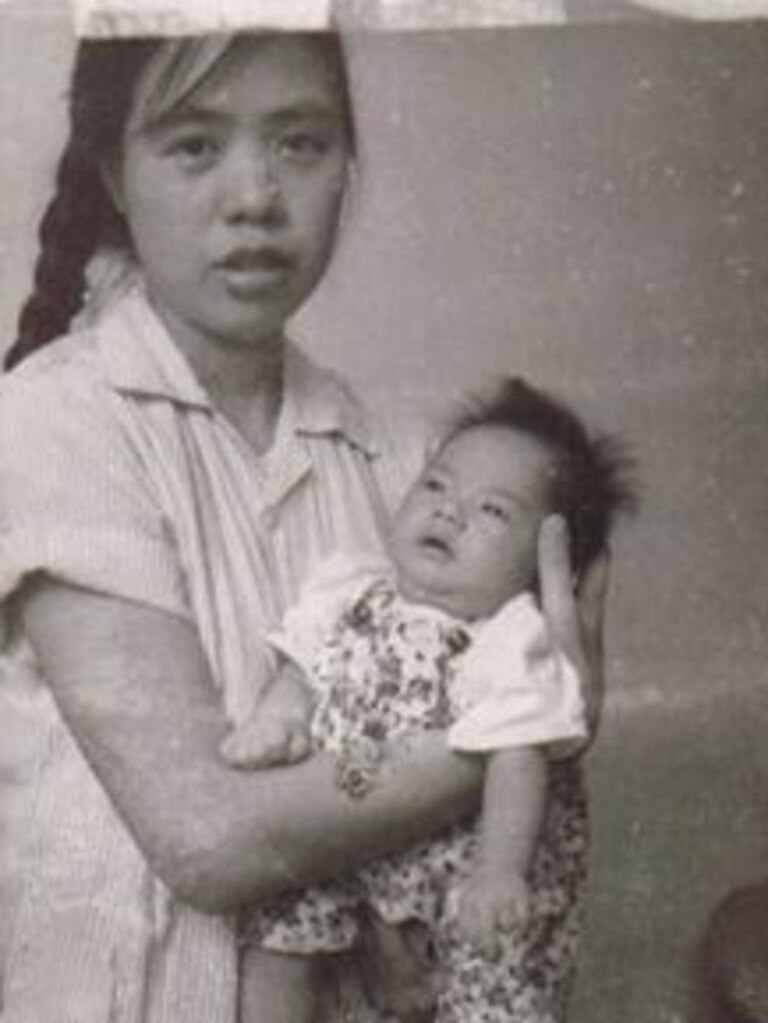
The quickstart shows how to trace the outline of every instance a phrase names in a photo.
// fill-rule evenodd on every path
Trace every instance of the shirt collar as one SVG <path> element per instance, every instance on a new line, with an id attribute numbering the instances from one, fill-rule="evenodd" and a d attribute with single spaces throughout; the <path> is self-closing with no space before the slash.
<path id="1" fill-rule="evenodd" d="M 378 454 L 378 446 L 374 440 L 368 415 L 343 379 L 332 371 L 318 365 L 308 358 L 301 349 L 289 342 L 285 356 L 285 391 L 283 417 L 286 423 L 292 425 L 297 432 L 307 435 L 342 434 L 348 441 L 371 455 Z"/>
<path id="2" fill-rule="evenodd" d="M 110 386 L 119 392 L 168 401 L 213 412 L 214 408 L 209 395 L 147 301 L 140 284 L 136 283 L 126 294 L 116 300 L 97 325 L 99 350 Z M 284 403 L 278 430 L 308 435 L 342 434 L 350 442 L 372 456 L 378 453 L 367 415 L 344 381 L 335 373 L 317 365 L 290 342 L 286 347 Z"/>

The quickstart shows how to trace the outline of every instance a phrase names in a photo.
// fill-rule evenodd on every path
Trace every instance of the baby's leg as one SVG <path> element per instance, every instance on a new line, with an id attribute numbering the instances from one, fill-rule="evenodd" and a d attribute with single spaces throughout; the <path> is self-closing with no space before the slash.
<path id="1" fill-rule="evenodd" d="M 437 935 L 438 971 L 442 981 L 435 1023 L 566 1023 L 570 973 L 565 963 L 557 959 L 568 951 L 569 934 L 566 924 L 561 928 L 553 921 L 544 917 L 530 921 L 515 931 L 505 934 L 503 944 L 498 954 L 491 956 L 464 939 L 456 917 L 447 915 L 439 924 Z M 559 945 L 552 929 L 554 925 L 559 932 Z"/>
<path id="2" fill-rule="evenodd" d="M 241 961 L 239 1023 L 315 1023 L 319 999 L 319 973 L 317 957 L 310 955 L 287 954 L 269 951 L 254 945 L 244 949 Z"/>
<path id="3" fill-rule="evenodd" d="M 453 926 L 448 933 L 443 932 L 438 943 L 439 974 L 443 980 L 436 1017 L 437 1023 L 563 1023 L 545 1011 L 532 991 L 526 991 L 525 981 L 516 968 L 516 964 L 489 958 L 461 937 L 458 927 Z"/>
<path id="4" fill-rule="evenodd" d="M 362 932 L 361 955 L 361 967 L 366 987 L 374 1003 L 399 1019 L 410 1020 L 432 1018 L 438 992 L 437 979 L 434 975 L 434 967 L 431 934 L 426 925 L 416 921 L 406 921 L 400 924 L 388 923 L 372 911 Z"/>

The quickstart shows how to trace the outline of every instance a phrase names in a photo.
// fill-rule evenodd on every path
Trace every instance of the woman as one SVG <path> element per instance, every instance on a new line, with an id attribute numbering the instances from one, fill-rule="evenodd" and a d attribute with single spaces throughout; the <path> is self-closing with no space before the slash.
<path id="1" fill-rule="evenodd" d="M 209 1023 L 234 1023 L 237 1013 L 236 909 L 406 844 L 459 817 L 478 800 L 481 778 L 475 766 L 448 753 L 439 732 L 405 748 L 392 747 L 377 787 L 366 800 L 352 802 L 337 790 L 328 759 L 252 776 L 227 770 L 216 754 L 227 720 L 239 720 L 259 697 L 251 681 L 264 630 L 275 624 L 310 569 L 336 546 L 376 542 L 385 514 L 385 467 L 363 412 L 338 379 L 313 364 L 288 341 L 283 328 L 323 275 L 331 257 L 354 149 L 354 123 L 343 57 L 333 35 L 245 35 L 82 43 L 73 78 L 70 139 L 60 165 L 56 194 L 43 220 L 36 285 L 8 363 L 24 362 L 0 390 L 1 575 L 12 640 L 28 640 L 54 702 L 24 854 L 25 870 L 5 971 L 4 1023 Z M 593 706 L 597 707 L 602 571 L 588 579 L 580 616 L 572 598 L 562 524 L 554 519 L 541 533 L 543 601 L 558 641 L 594 683 Z M 106 246 L 129 255 L 133 268 L 123 289 L 91 328 L 64 335 L 80 307 L 86 268 Z"/>

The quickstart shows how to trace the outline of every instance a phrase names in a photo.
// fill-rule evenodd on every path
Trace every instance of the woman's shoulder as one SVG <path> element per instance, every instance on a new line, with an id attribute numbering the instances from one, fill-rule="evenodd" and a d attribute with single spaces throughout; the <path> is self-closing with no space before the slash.
<path id="1" fill-rule="evenodd" d="M 97 387 L 102 379 L 99 363 L 99 356 L 96 332 L 92 329 L 85 329 L 65 335 L 53 340 L 27 357 L 17 367 L 0 377 L 0 398 L 10 401 L 30 396 L 63 393 L 73 388 L 85 391 Z"/>
<path id="2" fill-rule="evenodd" d="M 286 355 L 286 366 L 291 387 L 303 401 L 308 401 L 316 407 L 333 408 L 353 421 L 356 419 L 370 431 L 374 439 L 389 447 L 395 437 L 400 444 L 406 438 L 423 447 L 428 430 L 427 417 L 414 401 L 406 398 L 393 389 L 379 387 L 375 380 L 358 377 L 352 378 L 337 367 L 332 367 L 307 354 L 308 342 L 300 335 L 288 344 Z"/>
<path id="3" fill-rule="evenodd" d="M 114 392 L 108 386 L 100 361 L 98 339 L 94 330 L 88 329 L 61 337 L 28 357 L 11 371 L 0 377 L 0 435 L 5 458 L 9 448 L 19 448 L 30 460 L 38 450 L 52 452 L 63 445 L 86 444 L 91 452 L 118 434 L 118 420 L 115 414 Z"/>
<path id="4" fill-rule="evenodd" d="M 378 475 L 389 508 L 395 508 L 422 469 L 429 449 L 430 429 L 428 418 L 412 404 L 391 393 L 376 395 L 371 404 L 371 419 L 379 450 Z"/>
<path id="5" fill-rule="evenodd" d="M 340 371 L 323 364 L 306 354 L 303 347 L 292 342 L 287 345 L 285 357 L 287 387 L 297 408 L 300 421 L 312 431 L 315 427 L 319 433 L 338 432 L 346 436 L 347 440 L 371 454 L 375 452 L 378 446 L 375 421 L 366 402 L 361 399 L 358 388 Z"/>

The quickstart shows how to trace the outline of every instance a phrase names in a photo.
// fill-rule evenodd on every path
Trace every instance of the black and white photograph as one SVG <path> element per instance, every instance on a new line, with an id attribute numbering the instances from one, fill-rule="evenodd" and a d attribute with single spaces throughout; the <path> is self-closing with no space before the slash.
<path id="1" fill-rule="evenodd" d="M 0 1023 L 768 1023 L 768 0 L 0 0 Z"/>

